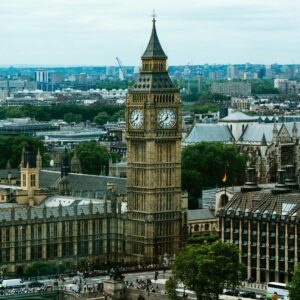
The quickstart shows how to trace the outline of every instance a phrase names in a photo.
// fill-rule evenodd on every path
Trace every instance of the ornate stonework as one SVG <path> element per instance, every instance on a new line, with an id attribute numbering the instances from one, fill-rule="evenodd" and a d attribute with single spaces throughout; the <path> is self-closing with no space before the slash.
<path id="1" fill-rule="evenodd" d="M 128 212 L 128 231 L 127 252 L 136 260 L 152 262 L 159 262 L 166 256 L 177 254 L 181 243 L 182 214 L 181 209 L 181 141 L 182 132 L 181 109 L 181 102 L 179 91 L 173 84 L 168 74 L 166 64 L 167 57 L 164 52 L 158 39 L 155 26 L 155 20 L 153 20 L 153 28 L 149 43 L 142 57 L 142 69 L 136 82 L 130 90 L 126 105 L 127 170 L 128 184 L 127 190 Z"/>

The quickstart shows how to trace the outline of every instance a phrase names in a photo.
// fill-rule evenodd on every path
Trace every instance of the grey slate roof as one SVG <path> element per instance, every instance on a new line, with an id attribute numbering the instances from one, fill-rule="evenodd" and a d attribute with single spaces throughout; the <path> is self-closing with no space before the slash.
<path id="1" fill-rule="evenodd" d="M 245 141 L 258 142 L 259 144 L 262 140 L 264 134 L 265 136 L 266 141 L 269 145 L 272 141 L 273 131 L 274 124 L 270 123 L 261 123 L 257 124 L 249 124 L 246 128 L 244 133 L 240 139 L 240 140 Z M 292 136 L 292 132 L 294 124 L 294 123 L 290 122 L 288 123 L 284 123 L 284 127 L 285 126 L 290 135 L 291 136 Z M 300 123 L 298 122 L 297 121 L 296 125 L 298 132 L 298 137 L 300 137 Z M 283 125 L 282 123 L 278 123 L 280 124 L 277 124 L 277 129 L 279 133 Z"/>
<path id="2" fill-rule="evenodd" d="M 300 122 L 292 123 L 294 122 L 288 122 L 283 124 L 285 125 L 285 126 L 291 136 L 292 136 L 292 132 L 294 124 L 295 124 L 297 129 L 298 135 L 299 138 L 300 136 Z"/>
<path id="3" fill-rule="evenodd" d="M 153 19 L 153 24 L 151 36 L 147 47 L 142 57 L 142 59 L 160 58 L 167 59 L 167 57 L 162 48 L 159 41 L 156 30 L 155 23 L 155 19 Z"/>
<path id="4" fill-rule="evenodd" d="M 250 116 L 243 113 L 239 111 L 235 111 L 237 112 L 232 113 L 225 117 L 220 120 L 220 122 L 240 122 L 244 121 L 247 122 L 251 121 L 254 122 L 259 120 L 259 117 L 257 116 Z"/>
<path id="5" fill-rule="evenodd" d="M 241 137 L 240 140 L 244 141 L 248 141 L 260 143 L 262 140 L 264 134 L 267 143 L 271 143 L 272 142 L 272 138 L 273 124 L 267 123 L 265 124 L 249 124 L 246 128 L 244 133 Z"/>
<path id="6" fill-rule="evenodd" d="M 107 187 L 107 183 L 115 183 L 116 191 L 121 194 L 125 194 L 127 187 L 127 179 L 125 178 L 114 177 L 93 175 L 83 174 L 69 173 L 68 176 L 70 190 L 74 192 L 92 192 L 94 191 L 103 194 Z M 42 170 L 40 176 L 40 188 L 54 187 L 58 187 L 60 179 L 60 172 L 56 171 Z"/>
<path id="7" fill-rule="evenodd" d="M 199 123 L 201 124 L 195 124 L 189 135 L 186 137 L 185 142 L 188 143 L 209 142 L 214 142 L 212 141 L 221 142 L 229 142 L 233 140 L 233 137 L 230 130 L 227 125 L 215 124 L 205 124 Z"/>
<path id="8" fill-rule="evenodd" d="M 189 221 L 195 220 L 199 220 L 212 219 L 217 217 L 212 213 L 213 212 L 209 209 L 197 209 L 193 210 L 188 210 L 187 215 L 188 222 Z"/>
<path id="9" fill-rule="evenodd" d="M 143 91 L 157 91 L 155 90 L 164 91 L 175 91 L 177 92 L 178 90 L 174 85 L 167 72 L 153 73 L 145 73 L 141 72 L 138 78 L 134 84 L 130 89 L 131 92 L 138 91 L 136 92 Z"/>
<path id="10" fill-rule="evenodd" d="M 259 191 L 255 192 L 241 193 L 236 193 L 228 203 L 222 208 L 217 213 L 222 215 L 223 213 L 239 215 L 249 212 L 259 214 L 267 216 L 274 216 L 278 215 L 298 217 L 300 216 L 300 195 L 299 191 L 294 191 L 289 193 L 281 194 L 274 194 L 269 191 Z"/>
<path id="11" fill-rule="evenodd" d="M 16 178 L 20 177 L 20 173 L 18 169 L 10 169 L 11 174 L 12 178 Z M 8 169 L 0 169 L 0 178 L 7 178 L 8 173 Z"/>

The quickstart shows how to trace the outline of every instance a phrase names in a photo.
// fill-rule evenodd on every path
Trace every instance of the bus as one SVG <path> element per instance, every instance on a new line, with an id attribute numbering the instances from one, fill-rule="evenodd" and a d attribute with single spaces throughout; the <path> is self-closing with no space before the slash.
<path id="1" fill-rule="evenodd" d="M 283 283 L 273 282 L 269 282 L 267 285 L 267 294 L 271 294 L 271 295 L 275 292 L 277 292 L 278 298 L 278 300 L 282 299 L 286 300 L 290 299 L 288 297 L 288 290 L 286 286 L 287 285 Z"/>

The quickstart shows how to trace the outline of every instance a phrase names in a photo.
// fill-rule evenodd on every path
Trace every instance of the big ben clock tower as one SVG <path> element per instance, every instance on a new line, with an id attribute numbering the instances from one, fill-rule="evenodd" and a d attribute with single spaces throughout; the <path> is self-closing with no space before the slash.
<path id="1" fill-rule="evenodd" d="M 153 26 L 149 43 L 142 57 L 142 67 L 138 79 L 130 90 L 126 103 L 127 170 L 128 184 L 127 190 L 128 212 L 127 243 L 127 253 L 134 260 L 149 262 L 159 262 L 165 256 L 172 256 L 178 253 L 181 242 L 181 141 L 182 134 L 181 103 L 179 91 L 172 82 L 167 71 L 167 57 L 161 46 L 157 35 L 154 17 Z"/>

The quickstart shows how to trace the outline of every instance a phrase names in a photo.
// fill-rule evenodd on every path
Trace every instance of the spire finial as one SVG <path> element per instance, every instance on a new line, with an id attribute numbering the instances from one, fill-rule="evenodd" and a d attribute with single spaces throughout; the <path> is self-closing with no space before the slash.
<path id="1" fill-rule="evenodd" d="M 156 21 L 156 17 L 155 10 L 153 10 L 152 18 L 152 22 L 155 23 Z"/>

